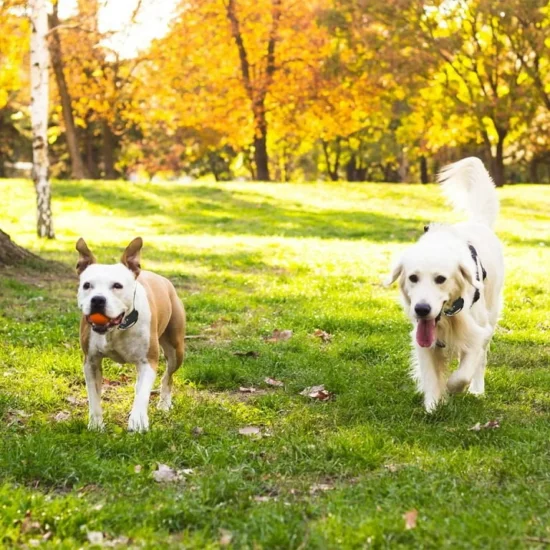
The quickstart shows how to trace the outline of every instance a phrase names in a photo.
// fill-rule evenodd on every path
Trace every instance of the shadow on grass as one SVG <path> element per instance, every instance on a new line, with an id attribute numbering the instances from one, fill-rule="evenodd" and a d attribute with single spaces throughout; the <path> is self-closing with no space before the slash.
<path id="1" fill-rule="evenodd" d="M 300 203 L 292 207 L 274 202 L 271 198 L 251 191 L 246 191 L 247 200 L 239 197 L 239 192 L 205 186 L 162 188 L 162 196 L 156 200 L 154 193 L 160 191 L 153 187 L 135 186 L 135 193 L 117 192 L 116 187 L 123 184 L 108 187 L 102 184 L 91 187 L 87 184 L 78 185 L 66 182 L 57 182 L 56 194 L 64 197 L 81 198 L 100 207 L 125 217 L 160 215 L 170 217 L 170 232 L 183 234 L 208 232 L 212 234 L 299 237 L 338 238 L 351 240 L 360 239 L 403 242 L 412 240 L 421 233 L 424 220 L 409 218 L 397 218 L 372 212 L 325 210 L 307 210 Z M 170 204 L 169 210 L 162 205 L 163 201 Z"/>

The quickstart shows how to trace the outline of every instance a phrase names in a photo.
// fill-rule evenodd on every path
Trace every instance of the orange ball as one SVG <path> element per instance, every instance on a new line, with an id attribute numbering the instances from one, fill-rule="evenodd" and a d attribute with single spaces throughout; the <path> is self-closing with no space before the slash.
<path id="1" fill-rule="evenodd" d="M 105 325 L 109 323 L 110 319 L 104 315 L 100 313 L 95 313 L 88 316 L 89 320 L 98 325 Z"/>

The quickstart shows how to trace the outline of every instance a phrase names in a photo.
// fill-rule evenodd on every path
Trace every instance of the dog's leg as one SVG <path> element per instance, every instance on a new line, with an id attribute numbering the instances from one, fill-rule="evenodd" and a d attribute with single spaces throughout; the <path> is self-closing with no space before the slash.
<path id="1" fill-rule="evenodd" d="M 173 375 L 181 365 L 183 360 L 183 346 L 175 347 L 170 343 L 166 341 L 161 343 L 166 358 L 167 366 L 161 382 L 160 398 L 157 406 L 159 410 L 167 411 L 172 407 L 172 387 Z"/>
<path id="2" fill-rule="evenodd" d="M 423 393 L 425 410 L 429 413 L 434 411 L 444 395 L 444 382 L 443 377 L 446 365 L 446 359 L 444 354 L 441 350 L 424 348 L 416 346 L 415 351 L 416 360 L 414 367 L 414 376 L 417 381 L 418 389 Z"/>
<path id="3" fill-rule="evenodd" d="M 481 378 L 481 386 L 484 386 L 483 379 L 487 355 L 487 347 L 489 343 L 491 335 L 491 329 L 488 325 L 483 328 L 471 321 L 465 339 L 465 345 L 460 354 L 460 361 L 458 369 L 452 373 L 447 382 L 447 387 L 450 393 L 459 393 L 469 387 L 475 376 L 476 380 L 476 387 L 479 387 Z"/>
<path id="4" fill-rule="evenodd" d="M 102 358 L 99 356 L 92 357 L 86 356 L 83 366 L 89 405 L 89 419 L 88 428 L 91 430 L 101 430 L 104 428 L 103 415 L 101 403 L 102 379 Z"/>
<path id="5" fill-rule="evenodd" d="M 128 431 L 143 432 L 149 430 L 148 409 L 150 395 L 156 376 L 156 366 L 146 361 L 137 364 L 137 379 L 135 389 L 135 397 L 133 407 L 129 418 Z"/>
<path id="6" fill-rule="evenodd" d="M 472 380 L 469 387 L 469 393 L 479 396 L 483 395 L 485 390 L 485 385 L 484 380 L 487 361 L 488 347 L 486 347 L 484 351 L 480 362 L 477 368 L 474 373 Z"/>

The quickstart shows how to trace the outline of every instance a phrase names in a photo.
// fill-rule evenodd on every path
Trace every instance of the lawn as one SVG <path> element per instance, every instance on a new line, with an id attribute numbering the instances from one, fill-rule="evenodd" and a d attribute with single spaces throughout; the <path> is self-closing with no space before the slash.
<path id="1" fill-rule="evenodd" d="M 100 546 L 154 548 L 346 549 L 351 548 L 541 548 L 550 543 L 550 187 L 526 186 L 499 189 L 503 209 L 496 229 L 504 242 L 507 268 L 504 314 L 489 357 L 486 397 L 454 396 L 431 416 L 426 415 L 408 374 L 409 326 L 397 302 L 397 289 L 380 286 L 393 255 L 419 236 L 426 221 L 454 221 L 435 186 L 323 184 L 133 184 L 118 182 L 55 182 L 53 207 L 58 240 L 39 242 L 34 236 L 34 193 L 29 181 L 1 180 L 0 227 L 22 245 L 62 265 L 45 272 L 30 268 L 0 271 L 0 538 L 4 547 L 82 548 Z M 152 431 L 143 435 L 125 432 L 132 399 L 134 368 L 106 362 L 104 395 L 105 433 L 89 433 L 86 428 L 87 407 L 78 338 L 74 243 L 82 235 L 102 262 L 116 261 L 125 245 L 136 235 L 144 237 L 143 267 L 170 276 L 187 308 L 189 337 L 185 365 L 176 375 L 175 406 L 169 414 L 151 408 Z M 299 395 L 304 388 L 323 383 L 332 398 L 323 402 Z M 180 472 L 178 481 L 158 483 L 152 475 L 160 463 Z M 293 331 L 287 341 L 267 341 L 275 329 Z M 497 420 L 500 428 L 471 430 L 471 426 Z M 260 435 L 240 435 L 240 428 L 259 427 Z M 313 333 L 317 328 L 333 336 L 327 343 Z M 283 388 L 266 385 L 266 376 L 284 382 Z M 252 394 L 239 391 L 240 387 L 257 389 Z"/>

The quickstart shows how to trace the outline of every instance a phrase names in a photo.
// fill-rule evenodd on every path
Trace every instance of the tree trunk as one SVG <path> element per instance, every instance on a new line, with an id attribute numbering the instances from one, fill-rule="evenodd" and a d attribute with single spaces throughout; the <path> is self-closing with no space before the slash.
<path id="1" fill-rule="evenodd" d="M 47 0 L 29 0 L 31 23 L 31 50 L 30 54 L 31 74 L 31 113 L 33 164 L 33 180 L 37 195 L 37 235 L 42 238 L 55 238 L 51 207 L 51 188 L 49 178 L 48 144 L 47 137 L 49 89 L 47 34 L 48 27 Z"/>
<path id="2" fill-rule="evenodd" d="M 429 183 L 429 176 L 428 171 L 427 160 L 425 156 L 421 156 L 420 159 L 420 170 L 421 184 L 425 184 Z"/>
<path id="3" fill-rule="evenodd" d="M 505 183 L 504 151 L 504 141 L 507 134 L 507 130 L 497 129 L 498 139 L 496 150 L 496 155 L 493 159 L 493 176 L 494 182 L 496 187 L 502 187 Z"/>
<path id="4" fill-rule="evenodd" d="M 0 266 L 7 266 L 14 265 L 21 262 L 29 260 L 42 260 L 30 252 L 16 245 L 6 233 L 0 230 Z"/>
<path id="5" fill-rule="evenodd" d="M 50 19 L 51 24 L 50 26 L 53 32 L 50 42 L 50 53 L 57 86 L 61 101 L 63 118 L 65 126 L 65 133 L 71 161 L 71 177 L 74 179 L 83 179 L 90 176 L 86 171 L 81 155 L 81 151 L 78 134 L 74 120 L 72 108 L 72 103 L 64 73 L 61 43 L 58 31 L 56 29 L 60 24 L 58 16 L 58 2 L 54 2 L 53 7 L 53 13 Z"/>
<path id="6" fill-rule="evenodd" d="M 99 174 L 97 157 L 96 152 L 94 146 L 94 131 L 93 124 L 89 119 L 86 122 L 85 144 L 86 156 L 87 171 L 90 178 L 95 179 L 99 179 Z"/>
<path id="7" fill-rule="evenodd" d="M 263 121 L 259 121 L 259 126 L 256 130 L 256 134 L 254 138 L 254 161 L 256 169 L 256 177 L 258 181 L 270 181 L 269 166 L 269 162 L 267 148 L 267 124 L 265 120 Z"/>
<path id="8" fill-rule="evenodd" d="M 539 163 L 537 158 L 535 156 L 531 161 L 529 167 L 529 183 L 538 183 L 538 167 Z"/>
<path id="9" fill-rule="evenodd" d="M 114 166 L 114 159 L 115 137 L 110 127 L 106 121 L 102 121 L 103 150 L 104 178 L 111 180 L 116 179 L 118 176 Z"/>
<path id="10" fill-rule="evenodd" d="M 409 174 L 409 161 L 405 151 L 401 151 L 399 158 L 399 168 L 398 166 L 399 181 L 403 183 L 407 183 Z"/>

